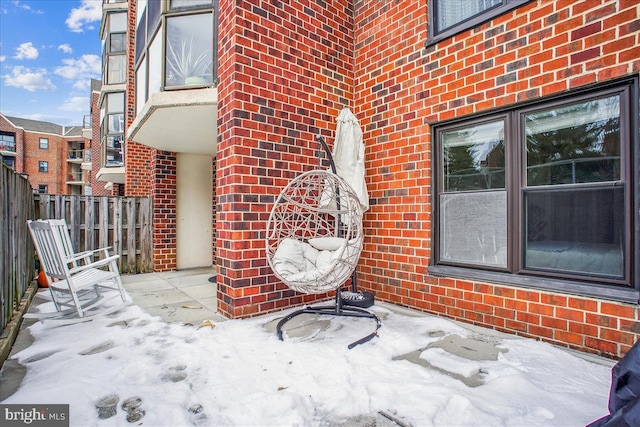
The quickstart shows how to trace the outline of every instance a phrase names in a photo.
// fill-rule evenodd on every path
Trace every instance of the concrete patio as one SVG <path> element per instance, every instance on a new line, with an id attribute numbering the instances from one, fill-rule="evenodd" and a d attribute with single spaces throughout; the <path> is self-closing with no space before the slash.
<path id="1" fill-rule="evenodd" d="M 168 324 L 181 325 L 195 331 L 205 325 L 213 327 L 226 319 L 217 312 L 215 281 L 209 280 L 215 276 L 215 268 L 200 268 L 180 271 L 122 276 L 123 283 L 132 300 L 131 305 L 136 305 L 149 315 L 158 317 Z M 461 374 L 460 366 L 471 364 L 492 366 L 499 362 L 500 354 L 508 351 L 503 348 L 505 343 L 515 340 L 514 336 L 466 324 L 458 324 L 459 332 L 454 333 L 437 330 L 427 333 L 426 345 L 413 347 L 393 355 L 390 361 L 409 362 L 429 372 L 438 372 L 453 379 L 468 390 L 484 389 L 488 374 L 483 369 Z M 283 326 L 284 341 L 325 342 L 331 348 L 337 335 L 350 334 L 357 338 L 374 331 L 375 323 L 370 321 L 312 314 L 305 314 L 294 318 Z M 36 321 L 25 318 L 11 353 L 0 371 L 0 403 L 19 392 L 31 363 L 21 364 L 14 355 L 35 343 L 28 328 Z M 393 329 L 392 323 L 397 322 L 398 316 L 405 319 L 432 317 L 437 323 L 439 318 L 382 302 L 377 302 L 371 309 L 382 321 L 381 333 L 394 333 L 384 327 Z M 377 414 L 364 414 L 349 420 L 346 425 L 355 426 L 374 425 L 383 426 L 402 425 L 402 421 L 393 418 L 391 414 L 382 412 Z M 279 314 L 264 316 L 262 329 L 267 332 L 268 337 L 274 336 L 276 325 L 281 318 Z M 449 362 L 444 365 L 433 363 L 421 356 L 426 352 L 442 354 Z M 612 361 L 575 352 L 570 352 L 575 356 L 609 367 L 613 365 Z M 48 301 L 48 290 L 40 289 L 31 306 L 32 312 L 41 303 Z M 115 343 L 107 342 L 102 345 L 91 349 L 91 353 L 109 351 Z M 95 320 L 97 327 L 110 319 Z M 412 330 L 407 330 L 402 333 L 408 336 L 416 335 Z M 376 338 L 369 345 L 376 346 L 380 338 Z M 87 343 L 96 338 L 87 336 Z M 61 330 L 69 327 L 63 326 L 56 328 Z M 34 360 L 49 355 L 36 356 Z M 291 312 L 287 309 L 282 315 Z M 90 325 L 86 322 L 80 324 Z"/>

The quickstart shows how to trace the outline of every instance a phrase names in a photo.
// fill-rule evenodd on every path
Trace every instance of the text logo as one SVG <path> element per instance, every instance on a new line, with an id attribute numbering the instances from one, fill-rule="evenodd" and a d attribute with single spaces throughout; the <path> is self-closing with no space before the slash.
<path id="1" fill-rule="evenodd" d="M 20 426 L 41 427 L 69 427 L 69 405 L 65 404 L 39 405 L 29 404 L 0 404 L 0 425 L 8 427 Z"/>

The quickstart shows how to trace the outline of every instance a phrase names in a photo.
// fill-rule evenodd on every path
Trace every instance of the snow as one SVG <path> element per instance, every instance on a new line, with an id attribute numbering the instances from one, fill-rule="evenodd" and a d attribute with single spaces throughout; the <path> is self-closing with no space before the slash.
<path id="1" fill-rule="evenodd" d="M 272 326 L 282 313 L 248 319 L 217 322 L 215 327 L 166 323 L 133 305 L 117 313 L 93 321 L 64 326 L 36 323 L 29 328 L 36 341 L 14 357 L 29 368 L 19 390 L 2 403 L 70 404 L 71 426 L 178 426 L 201 425 L 232 426 L 289 426 L 370 425 L 373 416 L 376 425 L 450 426 L 582 426 L 606 414 L 612 366 L 592 362 L 550 344 L 513 336 L 495 335 L 489 338 L 451 321 L 433 316 L 409 316 L 380 305 L 373 307 L 383 321 L 378 338 L 349 350 L 346 345 L 375 329 L 372 319 L 331 317 L 328 329 L 318 328 L 311 337 L 277 339 Z M 494 341 L 499 351 L 492 360 L 470 360 L 431 345 L 451 335 Z M 98 419 L 97 401 L 112 394 L 120 398 L 115 417 Z M 144 418 L 129 424 L 121 403 L 132 397 L 140 397 Z M 444 370 L 461 376 L 480 375 L 483 384 L 471 388 Z M 426 366 L 398 357 L 419 350 L 419 359 L 428 362 Z M 396 423 L 380 416 L 380 412 L 396 419 Z"/>

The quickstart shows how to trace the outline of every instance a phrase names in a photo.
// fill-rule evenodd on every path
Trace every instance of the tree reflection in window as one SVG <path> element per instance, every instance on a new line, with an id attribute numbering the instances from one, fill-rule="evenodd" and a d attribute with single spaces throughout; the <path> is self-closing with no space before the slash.
<path id="1" fill-rule="evenodd" d="M 525 125 L 527 152 L 527 186 L 533 186 L 615 181 L 620 179 L 620 126 L 619 97 L 613 96 L 556 109 L 549 110 L 525 116 Z"/>
<path id="2" fill-rule="evenodd" d="M 498 121 L 466 128 L 459 130 L 443 133 L 444 191 L 465 191 L 489 189 L 499 189 L 505 187 L 505 163 L 504 126 L 502 121 Z"/>

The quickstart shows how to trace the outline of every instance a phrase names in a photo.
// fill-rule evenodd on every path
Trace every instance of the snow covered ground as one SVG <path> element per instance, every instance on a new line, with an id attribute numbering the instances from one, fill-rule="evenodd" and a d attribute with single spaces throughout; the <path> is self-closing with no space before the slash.
<path id="1" fill-rule="evenodd" d="M 323 426 L 339 425 L 364 426 L 582 426 L 606 414 L 610 380 L 610 366 L 588 361 L 548 344 L 529 339 L 479 332 L 438 317 L 405 315 L 382 305 L 373 307 L 383 320 L 378 338 L 349 350 L 346 345 L 374 330 L 373 320 L 325 316 L 318 324 L 324 326 L 305 338 L 287 337 L 280 342 L 273 331 L 274 314 L 250 319 L 226 321 L 203 327 L 166 323 L 131 305 L 119 313 L 100 319 L 63 327 L 37 323 L 29 328 L 36 342 L 15 356 L 29 368 L 19 390 L 1 403 L 70 404 L 71 426 L 187 426 L 192 425 L 233 426 Z M 493 358 L 474 360 L 447 352 L 439 343 L 446 339 L 471 340 L 497 349 Z M 118 397 L 116 415 L 100 420 L 96 404 L 109 395 Z M 121 404 L 132 397 L 140 404 L 131 424 Z M 462 380 L 474 376 L 478 382 L 471 387 Z"/>

